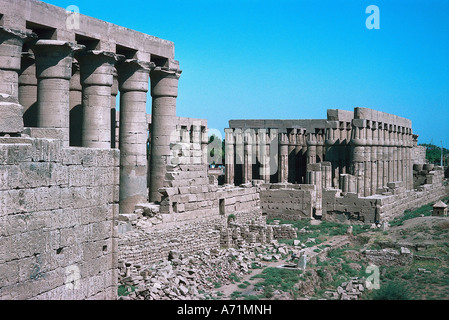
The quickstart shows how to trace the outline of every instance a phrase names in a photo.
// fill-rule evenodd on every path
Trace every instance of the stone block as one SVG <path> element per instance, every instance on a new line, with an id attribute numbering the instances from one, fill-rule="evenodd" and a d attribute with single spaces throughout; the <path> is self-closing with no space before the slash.
<path id="1" fill-rule="evenodd" d="M 6 102 L 0 101 L 0 114 L 2 115 L 0 118 L 0 133 L 5 134 L 15 134 L 20 133 L 24 130 L 23 119 L 23 106 L 19 104 L 10 102 Z"/>

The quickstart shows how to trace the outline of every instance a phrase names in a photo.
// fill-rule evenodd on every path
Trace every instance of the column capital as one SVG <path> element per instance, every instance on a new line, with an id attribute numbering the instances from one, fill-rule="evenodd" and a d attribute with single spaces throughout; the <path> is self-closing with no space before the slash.
<path id="1" fill-rule="evenodd" d="M 114 67 L 117 62 L 123 61 L 126 58 L 122 55 L 111 52 L 98 50 L 81 51 L 76 57 L 80 65 L 81 83 L 84 85 L 89 85 L 112 86 L 113 82 Z"/>
<path id="2" fill-rule="evenodd" d="M 147 92 L 149 84 L 149 76 L 150 72 L 155 66 L 153 62 L 148 62 L 135 59 L 127 59 L 117 63 L 116 68 L 118 76 L 119 88 L 120 91 L 142 91 Z"/>
<path id="3" fill-rule="evenodd" d="M 38 40 L 35 44 L 32 49 L 34 53 L 36 62 L 36 76 L 38 79 L 47 78 L 57 78 L 70 80 L 72 73 L 71 67 L 72 67 L 73 54 L 77 51 L 83 50 L 85 47 L 82 45 L 78 45 L 70 42 L 55 40 Z"/>
<path id="4" fill-rule="evenodd" d="M 151 93 L 152 97 L 178 97 L 178 81 L 180 77 L 182 71 L 178 69 L 165 67 L 156 67 L 150 72 L 151 84 Z"/>

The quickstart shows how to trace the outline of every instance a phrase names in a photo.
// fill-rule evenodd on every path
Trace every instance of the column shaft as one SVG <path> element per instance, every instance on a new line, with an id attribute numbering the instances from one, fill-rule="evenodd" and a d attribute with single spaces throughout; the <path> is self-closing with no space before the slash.
<path id="1" fill-rule="evenodd" d="M 18 79 L 19 83 L 18 92 L 18 97 L 20 104 L 24 107 L 24 112 L 23 119 L 25 127 L 37 127 L 37 84 L 36 71 L 35 58 L 32 53 L 23 53 L 22 55 L 21 68 Z"/>
<path id="2" fill-rule="evenodd" d="M 116 55 L 115 53 L 100 51 L 89 51 L 84 54 L 79 56 L 81 84 L 83 88 L 83 113 L 82 136 L 82 145 L 85 147 L 111 149 L 111 99 L 113 80 L 114 66 L 117 61 L 122 60 L 124 56 Z"/>
<path id="3" fill-rule="evenodd" d="M 234 140 L 233 129 L 229 128 L 225 129 L 225 183 L 228 184 L 233 185 L 234 183 Z"/>
<path id="4" fill-rule="evenodd" d="M 75 51 L 84 48 L 69 42 L 54 40 L 39 40 L 36 44 L 33 49 L 36 59 L 36 66 L 37 88 L 38 93 L 37 100 L 37 126 L 43 128 L 57 128 L 62 130 L 63 142 L 64 146 L 69 146 L 70 134 L 69 128 L 70 124 L 70 80 L 72 76 L 72 71 L 73 55 Z"/>
<path id="5" fill-rule="evenodd" d="M 150 201 L 157 202 L 161 200 L 161 195 L 158 190 L 163 186 L 166 170 L 166 165 L 170 163 L 170 159 L 171 149 L 170 151 L 171 136 L 176 134 L 175 130 L 176 106 L 176 100 L 178 93 L 178 82 L 181 72 L 180 70 L 170 70 L 163 68 L 157 67 L 150 73 L 151 81 L 152 109 L 152 147 L 150 175 Z"/>
<path id="6" fill-rule="evenodd" d="M 117 65 L 118 80 L 120 95 L 120 113 L 119 138 L 120 160 L 120 196 L 119 201 L 121 213 L 132 213 L 138 203 L 146 202 L 148 197 L 147 186 L 147 133 L 146 106 L 147 94 L 149 86 L 150 63 L 147 63 L 135 60 L 128 60 Z"/>

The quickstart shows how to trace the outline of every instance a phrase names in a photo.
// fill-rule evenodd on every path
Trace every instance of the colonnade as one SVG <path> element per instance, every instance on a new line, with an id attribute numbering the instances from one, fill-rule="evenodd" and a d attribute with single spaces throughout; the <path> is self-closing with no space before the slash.
<path id="1" fill-rule="evenodd" d="M 225 184 L 232 184 L 248 183 L 255 179 L 262 180 L 267 183 L 272 182 L 296 182 L 301 183 L 305 181 L 306 170 L 305 170 L 307 150 L 308 146 L 304 128 L 296 128 L 285 130 L 258 128 L 254 129 L 236 128 L 225 128 Z"/>
<path id="2" fill-rule="evenodd" d="M 354 119 L 351 139 L 352 157 L 351 174 L 355 176 L 356 180 L 355 184 L 356 192 L 363 196 L 375 195 L 377 190 L 386 187 L 389 182 L 403 181 L 403 186 L 407 189 L 413 189 L 412 149 L 413 145 L 413 136 L 411 127 L 402 126 L 397 124 L 361 119 Z"/>
<path id="3" fill-rule="evenodd" d="M 412 157 L 413 137 L 410 120 L 368 109 L 364 109 L 358 113 L 371 112 L 378 121 L 356 118 L 349 121 L 326 121 L 325 128 L 314 128 L 314 132 L 307 132 L 302 128 L 273 129 L 243 128 L 225 128 L 226 159 L 225 164 L 225 183 L 230 184 L 248 183 L 255 179 L 271 182 L 320 184 L 321 188 L 338 188 L 345 192 L 353 192 L 363 196 L 374 195 L 390 182 L 402 181 L 405 188 L 413 189 Z"/>
<path id="4" fill-rule="evenodd" d="M 120 212 L 133 212 L 135 203 L 160 200 L 159 188 L 163 186 L 165 170 L 170 158 L 170 136 L 175 129 L 176 103 L 178 82 L 181 72 L 177 67 L 156 66 L 154 62 L 135 59 L 126 59 L 124 55 L 102 50 L 88 50 L 83 45 L 67 41 L 40 39 L 32 33 L 0 27 L 0 93 L 17 103 L 11 104 L 11 108 L 21 104 L 21 119 L 16 119 L 26 126 L 58 130 L 64 147 L 73 146 L 95 148 L 115 148 L 115 121 L 111 115 L 115 115 L 116 97 L 120 93 L 120 168 Z M 152 151 L 150 177 L 150 195 L 147 190 L 147 151 L 148 129 L 146 118 L 146 106 L 149 81 L 151 82 L 152 108 L 152 122 L 151 131 Z M 13 129 L 0 128 L 0 134 L 9 134 Z M 30 50 L 25 50 L 24 42 Z"/>

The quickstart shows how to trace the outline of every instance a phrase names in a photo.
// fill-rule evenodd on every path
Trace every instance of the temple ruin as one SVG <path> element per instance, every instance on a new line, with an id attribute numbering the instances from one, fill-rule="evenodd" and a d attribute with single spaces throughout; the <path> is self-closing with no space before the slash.
<path id="1" fill-rule="evenodd" d="M 273 217 L 349 220 L 359 223 L 387 221 L 409 208 L 440 199 L 446 194 L 443 186 L 444 168 L 426 164 L 423 150 L 418 144 L 409 119 L 365 108 L 356 108 L 352 111 L 328 110 L 326 119 L 310 120 L 231 120 L 225 132 L 226 152 L 224 184 L 218 183 L 217 176 L 208 173 L 209 156 L 207 120 L 178 117 L 176 111 L 177 87 L 182 73 L 179 62 L 174 58 L 174 43 L 35 0 L 0 0 L 0 299 L 117 299 L 118 263 L 146 264 L 166 259 L 172 250 L 187 252 L 234 246 L 241 242 L 270 242 L 294 231 L 285 226 L 266 225 L 266 219 Z M 151 93 L 151 114 L 146 113 L 147 93 Z M 144 226 L 137 218 L 148 217 Z"/>

